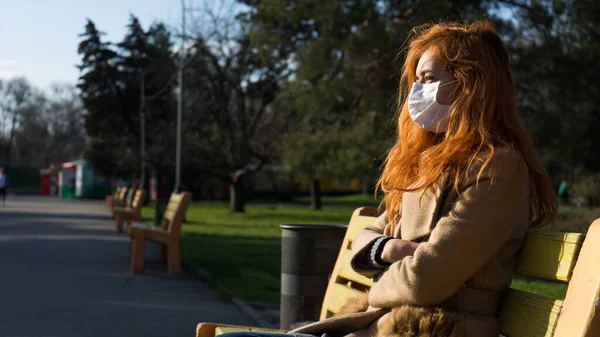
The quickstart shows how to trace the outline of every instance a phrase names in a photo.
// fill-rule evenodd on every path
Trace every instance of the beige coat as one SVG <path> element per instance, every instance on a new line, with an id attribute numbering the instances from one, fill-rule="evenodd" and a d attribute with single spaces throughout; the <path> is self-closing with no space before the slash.
<path id="1" fill-rule="evenodd" d="M 502 148 L 496 150 L 488 168 L 482 172 L 477 185 L 476 181 L 480 167 L 474 167 L 459 187 L 460 197 L 452 186 L 427 190 L 419 203 L 422 191 L 403 194 L 402 217 L 392 236 L 421 243 L 413 256 L 408 256 L 379 273 L 364 267 L 361 263 L 365 250 L 379 237 L 389 232 L 388 219 L 385 213 L 361 232 L 353 244 L 352 267 L 359 273 L 375 280 L 369 294 L 370 307 L 368 312 L 337 317 L 308 325 L 293 331 L 318 334 L 325 331 L 340 335 L 351 333 L 356 336 L 374 336 L 378 325 L 386 319 L 389 308 L 403 304 L 423 306 L 437 306 L 458 309 L 465 317 L 466 337 L 497 337 L 499 333 L 496 315 L 501 293 L 510 286 L 516 254 L 523 242 L 530 220 L 530 194 L 528 170 L 521 156 Z M 489 177 L 491 169 L 497 174 L 492 182 Z"/>

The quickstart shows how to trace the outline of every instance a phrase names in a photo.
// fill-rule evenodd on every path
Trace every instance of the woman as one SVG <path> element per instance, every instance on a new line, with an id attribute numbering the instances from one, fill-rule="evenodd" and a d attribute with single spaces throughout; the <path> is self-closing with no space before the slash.
<path id="1" fill-rule="evenodd" d="M 556 212 L 556 198 L 545 170 L 535 155 L 532 143 L 517 114 L 515 89 L 509 66 L 509 57 L 501 39 L 491 24 L 482 20 L 469 24 L 440 24 L 417 29 L 409 47 L 401 79 L 401 94 L 408 93 L 405 100 L 399 102 L 398 141 L 389 153 L 378 186 L 384 191 L 386 211 L 369 227 L 363 230 L 353 244 L 352 267 L 358 272 L 375 280 L 369 292 L 367 312 L 338 317 L 308 325 L 294 331 L 299 333 L 368 336 L 385 336 L 404 330 L 390 309 L 404 306 L 437 307 L 449 317 L 456 318 L 456 329 L 449 333 L 396 334 L 403 336 L 440 336 L 497 337 L 499 333 L 497 314 L 501 293 L 509 287 L 516 255 L 529 228 L 539 227 L 551 221 Z"/>

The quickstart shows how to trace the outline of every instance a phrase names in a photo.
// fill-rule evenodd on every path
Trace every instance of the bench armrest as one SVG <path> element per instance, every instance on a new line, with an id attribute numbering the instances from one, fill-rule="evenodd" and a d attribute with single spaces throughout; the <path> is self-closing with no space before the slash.
<path id="1" fill-rule="evenodd" d="M 218 323 L 204 323 L 204 322 L 197 325 L 196 333 L 196 337 L 215 337 L 217 329 L 225 330 L 229 330 L 236 331 L 234 330 L 243 331 L 247 331 L 264 332 L 287 333 L 287 330 L 269 329 L 265 328 L 244 326 L 226 324 Z"/>

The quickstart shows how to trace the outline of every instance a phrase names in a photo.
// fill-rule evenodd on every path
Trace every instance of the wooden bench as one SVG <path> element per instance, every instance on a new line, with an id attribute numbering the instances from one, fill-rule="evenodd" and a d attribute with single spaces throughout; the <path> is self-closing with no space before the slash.
<path id="1" fill-rule="evenodd" d="M 160 226 L 148 225 L 134 221 L 129 228 L 128 232 L 131 239 L 130 255 L 131 271 L 134 273 L 144 273 L 145 240 L 156 242 L 161 245 L 161 254 L 167 263 L 168 269 L 168 273 L 175 275 L 181 273 L 180 240 L 180 236 L 183 219 L 191 198 L 191 192 L 184 192 L 180 193 L 173 193 L 170 198 L 163 216 L 162 225 Z"/>
<path id="2" fill-rule="evenodd" d="M 125 187 L 118 187 L 113 196 L 106 196 L 106 201 L 107 207 L 112 214 L 113 212 L 113 207 L 117 205 L 122 205 L 123 201 L 124 201 L 127 190 L 127 188 Z"/>
<path id="3" fill-rule="evenodd" d="M 136 190 L 132 203 L 129 207 L 122 207 L 118 206 L 113 208 L 113 215 L 115 220 L 115 224 L 117 232 L 123 232 L 124 224 L 127 229 L 131 225 L 132 221 L 140 221 L 141 219 L 142 208 L 144 203 L 145 195 L 143 190 Z"/>
<path id="4" fill-rule="evenodd" d="M 123 187 L 117 187 L 112 195 L 106 195 L 105 199 L 107 203 L 107 207 L 110 201 L 111 203 L 113 199 L 117 199 L 119 196 Z"/>
<path id="5" fill-rule="evenodd" d="M 500 310 L 501 333 L 507 337 L 600 337 L 600 218 L 590 226 L 587 235 L 576 233 L 563 233 L 540 230 L 530 230 L 517 261 L 515 273 L 529 277 L 568 283 L 567 295 L 564 301 L 557 300 L 534 294 L 513 289 L 507 290 Z M 372 280 L 354 272 L 350 264 L 352 242 L 363 228 L 374 221 L 378 214 L 375 208 L 359 208 L 353 214 L 325 294 L 320 319 L 330 317 L 339 311 L 348 298 L 371 286 Z M 256 328 L 213 323 L 199 323 L 196 332 L 196 337 L 213 337 L 222 333 L 238 331 L 257 331 Z"/>
<path id="6" fill-rule="evenodd" d="M 124 206 L 122 207 L 130 206 L 133 200 L 135 193 L 136 190 L 138 190 L 134 187 L 130 187 L 132 188 L 127 189 L 127 191 L 124 198 L 122 203 L 119 205 L 116 206 Z"/>

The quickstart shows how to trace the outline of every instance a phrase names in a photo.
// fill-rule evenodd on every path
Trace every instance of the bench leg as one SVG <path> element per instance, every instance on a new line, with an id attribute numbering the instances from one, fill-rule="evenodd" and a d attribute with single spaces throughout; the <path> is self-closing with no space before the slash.
<path id="1" fill-rule="evenodd" d="M 161 249 L 161 253 L 160 257 L 162 262 L 167 263 L 167 244 L 161 243 L 160 245 Z"/>
<path id="2" fill-rule="evenodd" d="M 115 215 L 115 221 L 116 231 L 119 232 L 123 232 L 123 217 L 121 213 L 119 212 L 118 211 Z"/>
<path id="3" fill-rule="evenodd" d="M 113 197 L 108 196 L 107 198 L 106 196 L 106 201 L 107 207 L 112 214 L 112 207 L 113 201 Z"/>
<path id="4" fill-rule="evenodd" d="M 167 257 L 168 273 L 174 275 L 181 274 L 181 266 L 180 247 L 179 243 L 172 243 L 167 245 Z"/>
<path id="5" fill-rule="evenodd" d="M 131 239 L 131 254 L 130 258 L 131 268 L 131 272 L 135 274 L 144 272 L 145 247 L 145 241 L 143 238 L 132 236 Z"/>

